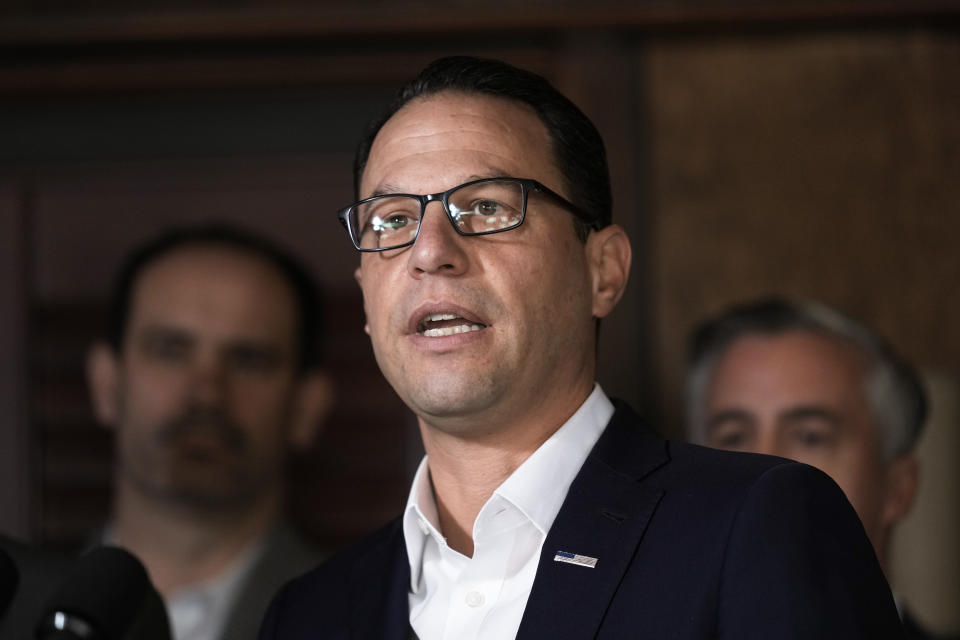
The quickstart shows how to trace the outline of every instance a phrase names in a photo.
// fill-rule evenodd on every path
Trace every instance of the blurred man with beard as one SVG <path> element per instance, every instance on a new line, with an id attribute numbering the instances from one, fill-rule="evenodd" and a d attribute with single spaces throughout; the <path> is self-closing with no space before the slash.
<path id="1" fill-rule="evenodd" d="M 125 547 L 141 558 L 168 606 L 175 640 L 253 639 L 268 601 L 279 584 L 314 565 L 322 555 L 281 521 L 285 454 L 310 444 L 329 405 L 329 383 L 318 367 L 320 305 L 317 291 L 306 271 L 290 257 L 260 238 L 224 226 L 173 230 L 135 251 L 121 270 L 113 293 L 110 342 L 93 345 L 88 358 L 88 374 L 96 417 L 116 433 L 115 489 L 111 516 L 102 540 Z"/>

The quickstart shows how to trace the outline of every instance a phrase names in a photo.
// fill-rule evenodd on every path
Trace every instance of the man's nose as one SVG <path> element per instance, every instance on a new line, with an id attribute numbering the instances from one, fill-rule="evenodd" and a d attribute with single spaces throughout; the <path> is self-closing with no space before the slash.
<path id="1" fill-rule="evenodd" d="M 199 404 L 207 406 L 219 406 L 224 401 L 226 394 L 226 368 L 221 359 L 211 354 L 197 358 L 193 365 L 191 372 L 189 394 L 193 402 Z"/>
<path id="2" fill-rule="evenodd" d="M 776 434 L 772 433 L 773 429 L 761 429 L 761 434 L 756 438 L 754 451 L 758 453 L 783 457 L 784 455 L 782 444 Z"/>
<path id="3" fill-rule="evenodd" d="M 438 275 L 461 275 L 467 268 L 468 258 L 464 245 L 464 238 L 455 231 L 440 201 L 434 201 L 427 204 L 421 218 L 418 235 L 408 256 L 408 272 L 415 277 L 420 277 L 425 274 Z"/>

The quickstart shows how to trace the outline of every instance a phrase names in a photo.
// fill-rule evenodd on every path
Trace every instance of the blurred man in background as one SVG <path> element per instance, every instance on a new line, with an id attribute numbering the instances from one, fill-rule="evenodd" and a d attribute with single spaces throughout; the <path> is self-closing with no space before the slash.
<path id="1" fill-rule="evenodd" d="M 116 434 L 115 486 L 111 517 L 100 541 L 122 546 L 139 556 L 166 602 L 175 640 L 242 640 L 255 637 L 267 602 L 281 583 L 318 563 L 322 554 L 281 521 L 286 454 L 310 445 L 330 404 L 329 381 L 319 368 L 321 306 L 317 290 L 305 270 L 289 256 L 258 237 L 227 227 L 177 229 L 137 249 L 122 268 L 113 291 L 110 341 L 92 346 L 88 360 L 88 375 L 96 417 Z"/>
<path id="2" fill-rule="evenodd" d="M 839 484 L 858 513 L 882 565 L 886 570 L 892 529 L 907 514 L 915 498 L 919 471 L 914 451 L 927 417 L 927 399 L 917 374 L 880 337 L 854 321 L 820 304 L 765 299 L 737 305 L 702 324 L 693 334 L 686 395 L 687 433 L 692 441 L 716 448 L 770 454 L 804 462 L 823 470 Z M 910 637 L 926 637 L 905 611 L 901 611 Z"/>

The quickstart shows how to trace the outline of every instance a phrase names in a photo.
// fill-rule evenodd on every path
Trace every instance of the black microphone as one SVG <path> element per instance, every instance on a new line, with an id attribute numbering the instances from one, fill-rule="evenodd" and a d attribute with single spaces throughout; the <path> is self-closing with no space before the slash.
<path id="1" fill-rule="evenodd" d="M 12 600 L 19 582 L 19 573 L 16 566 L 13 561 L 5 550 L 0 547 L 0 619 L 2 619 L 6 611 Z"/>
<path id="2" fill-rule="evenodd" d="M 36 630 L 36 640 L 170 640 L 169 624 L 163 602 L 151 583 L 144 567 L 136 557 L 123 549 L 105 546 L 96 548 L 81 557 L 60 587 L 48 601 Z"/>

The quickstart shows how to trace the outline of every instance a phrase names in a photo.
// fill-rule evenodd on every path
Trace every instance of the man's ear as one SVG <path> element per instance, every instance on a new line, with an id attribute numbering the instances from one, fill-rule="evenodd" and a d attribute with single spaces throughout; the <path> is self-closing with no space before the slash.
<path id="1" fill-rule="evenodd" d="M 904 518 L 908 513 L 915 500 L 919 484 L 919 466 L 915 454 L 909 453 L 894 459 L 888 466 L 886 474 L 886 497 L 882 514 L 883 524 L 888 527 L 893 525 Z"/>
<path id="2" fill-rule="evenodd" d="M 301 451 L 309 448 L 315 440 L 334 405 L 335 392 L 333 379 L 325 371 L 313 370 L 304 374 L 298 384 L 295 394 L 294 403 L 288 440 L 289 446 L 296 451 Z"/>
<path id="3" fill-rule="evenodd" d="M 626 232 L 618 225 L 609 225 L 602 229 L 591 232 L 587 240 L 586 253 L 591 274 L 593 287 L 593 317 L 600 318 L 607 316 L 615 307 L 623 295 L 627 284 L 632 258 L 632 250 Z"/>
<path id="4" fill-rule="evenodd" d="M 119 417 L 119 390 L 120 366 L 118 357 L 112 346 L 104 342 L 96 342 L 88 350 L 86 360 L 86 375 L 94 413 L 99 423 L 112 428 L 117 424 Z"/>

